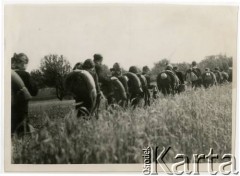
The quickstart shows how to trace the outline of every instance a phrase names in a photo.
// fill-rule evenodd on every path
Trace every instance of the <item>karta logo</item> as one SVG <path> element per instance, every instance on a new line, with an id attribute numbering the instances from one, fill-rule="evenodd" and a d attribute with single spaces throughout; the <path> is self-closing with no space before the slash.
<path id="1" fill-rule="evenodd" d="M 177 154 L 174 158 L 174 159 L 178 159 L 178 162 L 175 163 L 171 163 L 171 167 L 165 163 L 164 159 L 167 155 L 168 153 L 171 149 L 171 147 L 165 148 L 164 146 L 162 150 L 159 154 L 159 152 L 158 147 L 152 148 L 153 147 L 148 147 L 143 149 L 143 159 L 144 157 L 143 174 L 146 175 L 155 175 L 159 174 L 157 169 L 159 165 L 162 171 L 170 175 L 176 174 L 177 175 L 188 174 L 199 175 L 199 164 L 200 160 L 206 160 L 207 166 L 207 170 L 211 175 L 215 175 L 219 172 L 221 174 L 226 175 L 233 174 L 237 175 L 239 173 L 236 169 L 236 161 L 235 157 L 231 154 L 225 154 L 220 158 L 225 160 L 225 162 L 221 163 L 218 162 L 219 166 L 218 167 L 218 171 L 214 171 L 213 166 L 213 161 L 215 158 L 215 162 L 219 158 L 218 154 L 214 154 L 212 148 L 210 148 L 210 150 L 208 154 L 207 155 L 203 154 L 193 154 L 193 162 L 190 164 L 193 164 L 193 171 L 189 171 L 189 157 L 184 154 Z M 184 166 L 182 170 L 178 170 L 179 166 Z M 227 166 L 231 168 L 230 170 L 225 169 Z M 179 159 L 183 159 L 182 160 L 179 163 Z"/>

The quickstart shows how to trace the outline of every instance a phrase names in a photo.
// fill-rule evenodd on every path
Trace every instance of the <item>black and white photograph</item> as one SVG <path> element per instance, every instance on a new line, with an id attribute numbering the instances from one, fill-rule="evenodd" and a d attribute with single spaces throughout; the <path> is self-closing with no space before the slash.
<path id="1" fill-rule="evenodd" d="M 79 167 L 75 171 L 127 171 L 133 171 L 148 175 L 164 172 L 174 174 L 198 173 L 203 170 L 211 174 L 237 174 L 235 156 L 237 78 L 237 52 L 238 18 L 239 8 L 235 5 L 203 5 L 128 3 L 108 3 L 16 4 L 4 4 L 4 21 L 5 107 L 4 125 L 5 143 L 5 162 L 7 171 L 44 171 L 53 167 L 52 171 L 70 171 L 73 166 Z M 109 166 L 104 169 L 97 166 L 105 166 Z"/>

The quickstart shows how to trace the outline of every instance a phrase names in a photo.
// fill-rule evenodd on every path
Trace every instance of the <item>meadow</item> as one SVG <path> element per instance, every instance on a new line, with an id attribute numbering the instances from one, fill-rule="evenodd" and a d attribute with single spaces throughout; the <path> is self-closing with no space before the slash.
<path id="1" fill-rule="evenodd" d="M 102 163 L 143 163 L 143 153 L 142 149 L 149 146 L 172 147 L 165 159 L 166 162 L 177 162 L 174 156 L 179 153 L 185 154 L 191 158 L 193 154 L 208 154 L 211 147 L 215 153 L 221 156 L 226 153 L 231 153 L 232 119 L 232 88 L 230 84 L 227 85 L 215 86 L 208 89 L 188 90 L 179 95 L 164 97 L 161 95 L 157 100 L 153 101 L 150 107 L 143 108 L 139 107 L 134 110 L 130 108 L 124 109 L 117 107 L 106 110 L 103 107 L 100 111 L 98 120 L 94 116 L 90 119 L 77 118 L 74 109 L 74 101 L 70 100 L 58 101 L 59 100 L 37 101 L 31 102 L 29 108 L 29 116 L 31 124 L 35 127 L 36 131 L 21 138 L 14 136 L 12 139 L 12 163 L 51 164 L 65 164 L 69 163 L 73 164 Z"/>

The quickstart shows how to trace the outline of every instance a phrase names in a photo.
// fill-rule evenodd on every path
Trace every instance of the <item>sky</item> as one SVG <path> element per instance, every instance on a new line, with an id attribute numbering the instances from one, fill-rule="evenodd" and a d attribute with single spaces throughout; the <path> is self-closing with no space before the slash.
<path id="1" fill-rule="evenodd" d="M 111 68 L 114 63 L 118 62 L 126 69 L 133 65 L 140 67 L 147 66 L 151 67 L 161 59 L 168 58 L 172 63 L 181 62 L 190 62 L 194 60 L 198 62 L 208 55 L 223 54 L 236 58 L 237 54 L 237 18 L 238 8 L 233 6 L 204 6 L 147 4 L 143 5 L 125 4 L 114 4 L 50 5 L 5 5 L 4 24 L 4 42 L 5 60 L 10 59 L 14 53 L 24 52 L 30 59 L 27 71 L 37 69 L 40 65 L 40 61 L 45 55 L 52 54 L 64 55 L 70 62 L 73 67 L 76 62 L 84 61 L 85 59 L 92 58 L 95 53 L 101 53 L 104 59 L 103 63 Z"/>

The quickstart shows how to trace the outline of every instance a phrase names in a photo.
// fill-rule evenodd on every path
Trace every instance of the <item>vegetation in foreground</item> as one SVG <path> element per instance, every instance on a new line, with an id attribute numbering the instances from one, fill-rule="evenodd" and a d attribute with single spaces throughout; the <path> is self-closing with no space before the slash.
<path id="1" fill-rule="evenodd" d="M 120 108 L 106 110 L 102 110 L 99 115 L 99 119 L 93 118 L 89 120 L 77 119 L 74 112 L 73 101 L 64 101 L 60 103 L 47 102 L 39 104 L 36 102 L 30 106 L 30 116 L 32 125 L 37 129 L 33 134 L 26 135 L 22 138 L 12 137 L 12 163 L 36 163 L 40 164 L 55 163 L 63 164 L 72 163 L 143 163 L 143 154 L 142 149 L 150 146 L 171 147 L 171 149 L 164 159 L 167 162 L 177 162 L 174 156 L 179 153 L 185 154 L 191 159 L 193 154 L 208 154 L 210 148 L 221 157 L 225 153 L 231 153 L 232 120 L 231 116 L 232 108 L 232 92 L 231 85 L 225 85 L 217 87 L 213 87 L 207 90 L 199 89 L 195 91 L 189 90 L 179 95 L 172 97 L 161 97 L 153 103 L 150 107 L 124 110 Z"/>

